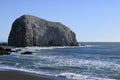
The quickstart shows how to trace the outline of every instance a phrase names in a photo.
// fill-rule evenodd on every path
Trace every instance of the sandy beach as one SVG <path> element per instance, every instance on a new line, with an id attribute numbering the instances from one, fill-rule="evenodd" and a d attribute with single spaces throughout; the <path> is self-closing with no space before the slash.
<path id="1" fill-rule="evenodd" d="M 43 77 L 34 76 L 26 74 L 22 74 L 18 73 L 5 71 L 1 71 L 0 74 L 0 79 L 5 80 L 53 80 L 55 79 L 50 79 Z"/>
<path id="2" fill-rule="evenodd" d="M 0 80 L 67 80 L 69 79 L 65 79 L 57 77 L 48 76 L 42 75 L 31 73 L 19 71 L 0 71 Z"/>

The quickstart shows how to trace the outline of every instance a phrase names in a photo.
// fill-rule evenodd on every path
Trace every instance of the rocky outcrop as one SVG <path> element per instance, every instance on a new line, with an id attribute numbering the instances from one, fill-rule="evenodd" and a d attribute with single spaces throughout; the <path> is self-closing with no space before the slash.
<path id="1" fill-rule="evenodd" d="M 28 15 L 24 15 L 20 17 L 21 18 L 16 19 L 12 26 L 11 32 L 10 32 L 8 40 L 8 45 L 13 46 L 21 47 L 30 46 L 78 46 L 78 42 L 76 40 L 75 33 L 69 29 L 69 28 L 62 24 L 58 22 L 53 22 L 42 19 L 39 18 L 34 16 Z"/>
<path id="2" fill-rule="evenodd" d="M 24 52 L 20 54 L 32 54 L 32 52 L 28 51 Z"/>
<path id="3" fill-rule="evenodd" d="M 11 47 L 5 46 L 0 46 L 0 55 L 9 55 L 11 52 Z"/>

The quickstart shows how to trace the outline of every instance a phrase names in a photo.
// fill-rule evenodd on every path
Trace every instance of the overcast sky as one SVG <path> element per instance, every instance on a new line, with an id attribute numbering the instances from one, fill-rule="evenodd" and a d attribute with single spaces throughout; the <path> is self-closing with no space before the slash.
<path id="1" fill-rule="evenodd" d="M 28 14 L 33 15 L 38 17 L 43 18 L 50 21 L 60 22 L 64 24 L 74 31 L 76 34 L 77 40 L 80 42 L 87 41 L 91 41 L 108 42 L 106 41 L 113 42 L 120 42 L 120 0 L 0 0 L 0 41 L 7 41 L 8 39 L 8 37 L 12 24 L 16 18 L 20 17 L 21 15 Z"/>

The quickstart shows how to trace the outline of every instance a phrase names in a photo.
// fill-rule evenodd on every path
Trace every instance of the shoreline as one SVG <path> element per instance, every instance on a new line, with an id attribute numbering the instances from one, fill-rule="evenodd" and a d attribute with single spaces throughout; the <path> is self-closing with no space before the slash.
<path id="1" fill-rule="evenodd" d="M 5 80 L 70 80 L 72 79 L 68 79 L 60 77 L 50 76 L 39 74 L 26 72 L 22 71 L 12 70 L 7 69 L 9 70 L 0 70 L 0 79 Z"/>

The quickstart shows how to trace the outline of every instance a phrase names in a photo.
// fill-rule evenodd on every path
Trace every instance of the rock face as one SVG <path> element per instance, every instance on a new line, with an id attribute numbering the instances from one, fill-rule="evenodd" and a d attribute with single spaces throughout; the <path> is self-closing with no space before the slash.
<path id="1" fill-rule="evenodd" d="M 21 18 L 16 19 L 12 26 L 11 32 L 10 32 L 8 40 L 8 45 L 13 46 L 21 47 L 30 46 L 78 46 L 78 42 L 76 40 L 75 33 L 69 29 L 69 28 L 62 24 L 58 22 L 53 22 L 42 19 L 39 18 L 34 16 L 28 15 L 24 15 L 20 17 Z"/>

